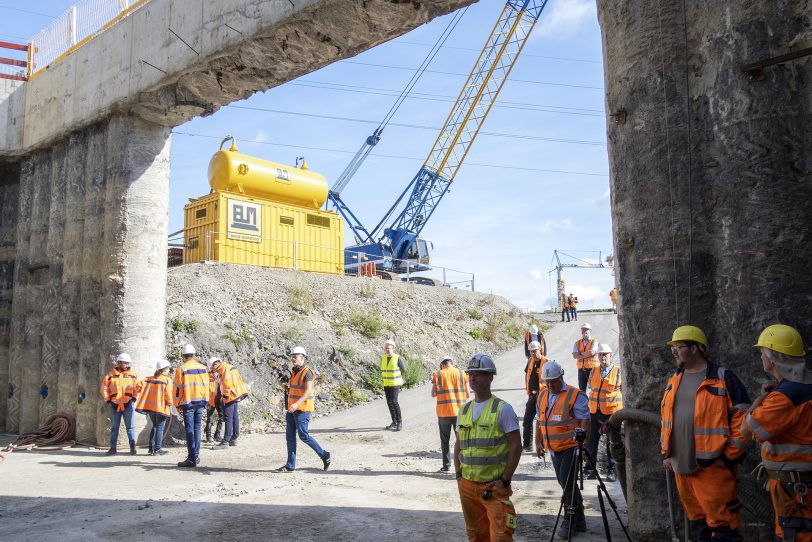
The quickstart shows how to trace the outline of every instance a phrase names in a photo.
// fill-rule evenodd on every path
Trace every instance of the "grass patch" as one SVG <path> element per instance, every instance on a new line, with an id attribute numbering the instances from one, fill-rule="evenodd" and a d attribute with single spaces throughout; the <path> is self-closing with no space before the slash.
<path id="1" fill-rule="evenodd" d="M 363 391 L 355 389 L 352 385 L 346 383 L 341 385 L 333 391 L 333 396 L 340 401 L 347 404 L 354 405 L 362 402 L 366 400 L 366 395 Z"/>
<path id="2" fill-rule="evenodd" d="M 384 323 L 380 315 L 376 310 L 365 312 L 354 310 L 348 314 L 348 326 L 353 329 L 365 337 L 373 339 L 379 337 L 387 327 Z"/>
<path id="3" fill-rule="evenodd" d="M 357 359 L 357 354 L 355 350 L 350 347 L 344 346 L 338 346 L 337 350 L 345 360 L 352 362 Z"/>
<path id="4" fill-rule="evenodd" d="M 231 342 L 236 346 L 245 343 L 250 343 L 253 338 L 251 334 L 244 328 L 240 328 L 238 331 L 229 325 L 226 325 L 228 331 L 222 337 L 222 338 Z"/>
<path id="5" fill-rule="evenodd" d="M 196 332 L 198 328 L 198 323 L 194 320 L 186 320 L 181 317 L 175 317 L 169 321 L 169 325 L 172 330 L 176 332 L 181 332 L 192 333 Z"/>
<path id="6" fill-rule="evenodd" d="M 497 313 L 491 315 L 484 320 L 484 327 L 482 330 L 482 338 L 487 341 L 493 343 L 497 341 L 507 322 L 506 313 L 503 312 Z"/>
<path id="7" fill-rule="evenodd" d="M 405 372 L 402 376 L 404 381 L 404 388 L 411 388 L 423 381 L 426 376 L 426 371 L 424 366 L 420 357 L 408 354 L 404 354 L 404 358 Z"/>
<path id="8" fill-rule="evenodd" d="M 477 340 L 481 340 L 483 336 L 483 331 L 477 328 L 471 328 L 466 331 L 466 333 L 474 339 Z"/>
<path id="9" fill-rule="evenodd" d="M 514 341 L 518 341 L 522 339 L 522 331 L 519 325 L 514 322 L 510 322 L 506 328 L 507 335 Z"/>
<path id="10" fill-rule="evenodd" d="M 284 339 L 288 341 L 294 342 L 298 342 L 304 335 L 303 331 L 299 327 L 292 325 L 283 330 L 281 334 Z"/>
<path id="11" fill-rule="evenodd" d="M 380 368 L 376 366 L 370 366 L 361 378 L 365 387 L 374 393 L 379 395 L 383 393 L 383 382 L 380 370 Z"/>
<path id="12" fill-rule="evenodd" d="M 483 313 L 478 310 L 477 309 L 472 307 L 467 310 L 467 313 L 470 318 L 476 320 L 481 320 L 483 317 Z"/>
<path id="13" fill-rule="evenodd" d="M 314 303 L 312 295 L 309 289 L 302 284 L 296 283 L 291 287 L 290 296 L 290 305 L 293 310 L 304 315 L 308 315 L 312 312 Z"/>

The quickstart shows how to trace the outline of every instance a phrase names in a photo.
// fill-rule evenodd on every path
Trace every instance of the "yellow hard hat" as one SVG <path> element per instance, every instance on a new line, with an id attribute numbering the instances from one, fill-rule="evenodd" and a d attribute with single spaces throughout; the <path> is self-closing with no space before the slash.
<path id="1" fill-rule="evenodd" d="M 780 324 L 767 326 L 761 333 L 754 347 L 764 347 L 794 357 L 801 357 L 805 356 L 805 351 L 803 341 L 799 332 L 791 326 Z"/>
<path id="2" fill-rule="evenodd" d="M 707 349 L 708 346 L 706 337 L 703 331 L 697 327 L 689 325 L 681 326 L 675 329 L 671 341 L 666 342 L 668 345 L 672 345 L 676 342 L 685 341 L 690 341 L 698 343 L 706 347 Z"/>

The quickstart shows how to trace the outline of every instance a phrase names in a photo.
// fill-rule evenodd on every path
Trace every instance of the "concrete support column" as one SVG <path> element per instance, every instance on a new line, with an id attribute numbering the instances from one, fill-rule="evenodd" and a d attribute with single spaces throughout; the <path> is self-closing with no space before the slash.
<path id="1" fill-rule="evenodd" d="M 19 161 L 14 160 L 0 162 L 0 430 L 6 430 L 6 421 L 8 409 L 7 399 L 10 390 L 9 369 L 9 339 L 11 320 L 12 290 L 13 284 L 16 237 L 18 194 L 20 167 Z"/>
<path id="2" fill-rule="evenodd" d="M 7 429 L 22 432 L 36 428 L 47 416 L 60 410 L 77 416 L 77 438 L 104 444 L 109 440 L 108 412 L 98 393 L 101 376 L 112 369 L 114 356 L 121 351 L 130 352 L 138 377 L 152 375 L 156 361 L 163 357 L 170 138 L 170 130 L 129 116 L 115 116 L 74 134 L 44 150 L 25 157 L 21 162 L 16 237 L 16 250 L 10 347 L 9 378 L 15 391 L 8 401 Z M 0 332 L 0 380 L 3 376 L 2 336 Z M 144 426 L 143 417 L 137 416 L 137 430 Z M 127 441 L 123 430 L 119 439 Z"/>
<path id="3" fill-rule="evenodd" d="M 597 0 L 604 45 L 614 240 L 621 302 L 619 313 L 620 341 L 624 375 L 624 402 L 627 406 L 657 411 L 666 380 L 676 367 L 665 342 L 678 324 L 700 325 L 710 340 L 709 358 L 739 374 L 754 400 L 764 376 L 752 345 L 765 325 L 780 322 L 796 326 L 808 342 L 812 344 L 812 220 L 806 204 L 812 197 L 812 115 L 811 100 L 812 62 L 809 57 L 765 68 L 762 80 L 752 80 L 740 69 L 742 65 L 812 45 L 812 18 L 806 0 L 786 0 L 778 3 Z M 658 431 L 647 428 L 627 429 L 627 458 L 630 524 L 636 540 L 661 540 L 668 537 L 668 518 L 659 453 Z"/>

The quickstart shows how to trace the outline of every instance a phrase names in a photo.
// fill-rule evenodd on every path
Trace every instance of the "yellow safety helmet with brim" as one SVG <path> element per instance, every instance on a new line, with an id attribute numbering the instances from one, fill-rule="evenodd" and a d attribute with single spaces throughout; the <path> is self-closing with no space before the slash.
<path id="1" fill-rule="evenodd" d="M 703 345 L 706 349 L 708 346 L 706 336 L 702 330 L 695 326 L 685 325 L 679 327 L 674 330 L 671 340 L 667 342 L 668 345 L 672 345 L 677 342 L 688 341 L 694 342 Z"/>
<path id="2" fill-rule="evenodd" d="M 767 326 L 761 333 L 757 342 L 754 346 L 767 348 L 793 357 L 805 357 L 805 350 L 802 338 L 799 332 L 794 328 L 790 326 L 781 324 Z"/>

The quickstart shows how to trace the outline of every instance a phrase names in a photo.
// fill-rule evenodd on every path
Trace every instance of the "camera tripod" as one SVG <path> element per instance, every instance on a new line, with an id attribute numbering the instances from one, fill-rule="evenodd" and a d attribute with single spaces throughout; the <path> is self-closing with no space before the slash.
<path id="1" fill-rule="evenodd" d="M 566 478 L 565 488 L 569 487 L 572 480 L 572 485 L 566 509 L 565 521 L 569 521 L 568 541 L 571 541 L 575 524 L 575 519 L 577 508 L 575 501 L 575 484 L 579 484 L 579 488 L 583 491 L 583 463 L 585 458 L 589 466 L 595 473 L 598 485 L 597 490 L 602 519 L 607 542 L 611 542 L 612 538 L 609 526 L 605 502 L 609 504 L 628 541 L 632 541 L 627 529 L 620 516 L 615 503 L 610 496 L 603 480 L 600 476 L 593 460 L 588 451 L 584 447 L 584 433 L 576 430 L 577 447 L 572 450 L 574 456 Z M 565 489 L 553 529 L 550 542 L 554 540 L 562 513 L 565 509 L 565 503 L 566 489 Z M 569 453 L 568 450 L 562 453 Z"/>

